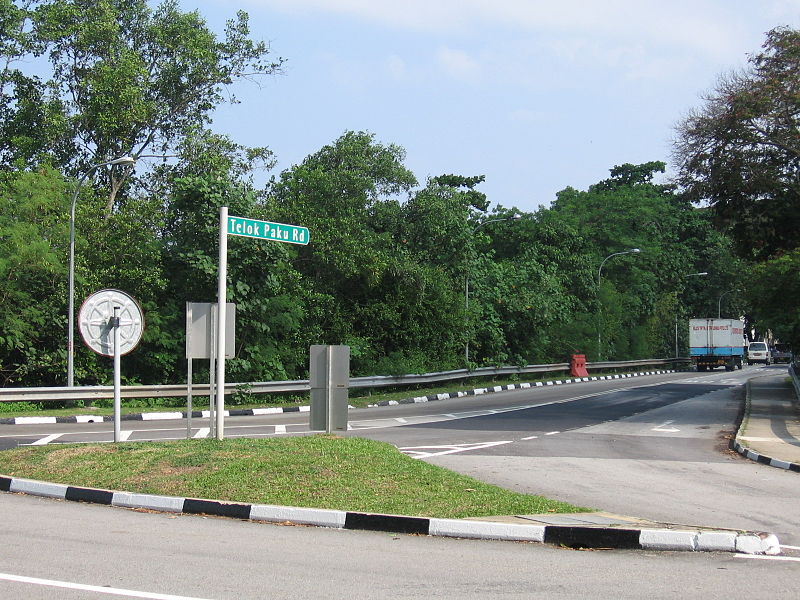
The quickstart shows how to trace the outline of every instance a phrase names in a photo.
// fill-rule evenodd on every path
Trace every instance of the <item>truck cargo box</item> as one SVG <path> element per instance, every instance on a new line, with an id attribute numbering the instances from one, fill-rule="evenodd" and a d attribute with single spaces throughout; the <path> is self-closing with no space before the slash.
<path id="1" fill-rule="evenodd" d="M 741 367 L 744 350 L 744 327 L 742 322 L 737 319 L 703 318 L 690 319 L 689 332 L 690 355 L 700 371 L 719 366 L 724 366 L 729 370 Z"/>

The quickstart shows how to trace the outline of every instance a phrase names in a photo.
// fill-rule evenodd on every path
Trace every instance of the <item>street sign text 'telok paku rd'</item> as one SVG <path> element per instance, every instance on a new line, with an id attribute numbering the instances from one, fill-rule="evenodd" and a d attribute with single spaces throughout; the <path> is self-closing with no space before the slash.
<path id="1" fill-rule="evenodd" d="M 264 221 L 235 216 L 228 216 L 228 234 L 232 235 L 263 239 L 280 242 L 304 245 L 309 244 L 309 230 L 305 227 Z"/>

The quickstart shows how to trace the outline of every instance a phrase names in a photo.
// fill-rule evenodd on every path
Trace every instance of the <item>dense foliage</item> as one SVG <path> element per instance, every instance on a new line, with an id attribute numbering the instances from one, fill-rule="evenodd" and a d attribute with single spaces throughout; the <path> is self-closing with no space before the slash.
<path id="1" fill-rule="evenodd" d="M 786 27 L 778 27 L 767 33 L 761 52 L 751 55 L 747 70 L 723 76 L 702 107 L 692 112 L 678 127 L 675 154 L 682 191 L 693 201 L 710 206 L 721 231 L 730 233 L 738 255 L 758 265 L 736 288 L 746 293 L 751 310 L 763 333 L 800 348 L 800 320 L 797 314 L 797 296 L 791 293 L 800 277 L 796 255 L 800 242 L 800 31 Z"/>
<path id="2" fill-rule="evenodd" d="M 76 303 L 101 287 L 127 290 L 141 302 L 147 323 L 142 344 L 122 362 L 128 382 L 169 383 L 184 380 L 185 303 L 216 301 L 218 208 L 228 206 L 231 215 L 303 225 L 311 230 L 311 244 L 300 247 L 236 236 L 229 239 L 228 300 L 237 304 L 236 357 L 228 362 L 229 378 L 238 382 L 306 377 L 308 345 L 320 343 L 348 344 L 355 375 L 420 372 L 492 364 L 561 362 L 576 351 L 601 360 L 664 357 L 686 353 L 686 317 L 747 314 L 785 339 L 797 340 L 799 315 L 765 316 L 782 301 L 777 294 L 755 303 L 757 284 L 779 276 L 787 291 L 798 287 L 796 250 L 756 269 L 744 284 L 753 256 L 735 256 L 739 229 L 718 230 L 722 207 L 697 207 L 704 181 L 691 188 L 691 172 L 684 171 L 680 188 L 653 182 L 665 163 L 614 166 L 608 178 L 582 191 L 566 187 L 551 205 L 531 213 L 494 205 L 480 190 L 481 175 L 442 174 L 421 183 L 405 165 L 405 150 L 365 132 L 349 131 L 259 188 L 252 181 L 253 164 L 273 162 L 267 148 L 246 148 L 207 129 L 209 112 L 223 100 L 222 88 L 245 73 L 276 73 L 282 61 L 268 59 L 269 47 L 249 39 L 246 14 L 240 13 L 218 40 L 196 12 L 184 13 L 170 0 L 151 10 L 145 0 L 86 2 L 82 0 L 0 1 L 0 226 L 0 386 L 59 385 L 65 382 L 69 208 L 76 193 Z M 111 362 L 78 344 L 75 375 L 79 384 L 109 382 Z M 91 168 L 123 154 L 143 157 L 146 150 L 172 155 L 172 160 L 129 168 Z M 36 76 L 20 68 L 38 57 Z M 127 104 L 123 115 L 107 100 L 112 97 Z M 82 11 L 92 11 L 94 19 L 79 18 Z"/>

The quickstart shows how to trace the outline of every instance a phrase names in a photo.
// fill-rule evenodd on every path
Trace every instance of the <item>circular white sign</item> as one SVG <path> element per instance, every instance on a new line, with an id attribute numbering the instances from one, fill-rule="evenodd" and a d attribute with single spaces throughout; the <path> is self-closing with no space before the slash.
<path id="1" fill-rule="evenodd" d="M 94 293 L 83 302 L 78 315 L 78 324 L 80 333 L 86 345 L 96 353 L 106 356 L 114 356 L 114 339 L 112 322 L 115 306 L 119 309 L 117 314 L 119 321 L 120 356 L 126 354 L 135 349 L 141 338 L 144 326 L 144 321 L 141 309 L 135 299 L 124 292 L 114 289 L 105 289 Z"/>

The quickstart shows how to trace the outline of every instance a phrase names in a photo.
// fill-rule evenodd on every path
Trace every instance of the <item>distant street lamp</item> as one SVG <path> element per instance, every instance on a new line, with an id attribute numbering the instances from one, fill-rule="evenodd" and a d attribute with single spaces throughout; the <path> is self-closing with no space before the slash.
<path id="1" fill-rule="evenodd" d="M 624 251 L 613 253 L 607 256 L 602 260 L 598 269 L 597 286 L 598 303 L 597 338 L 597 361 L 601 360 L 601 317 L 600 293 L 601 275 L 604 264 L 611 258 L 617 256 L 628 254 L 637 254 L 642 251 L 638 248 L 631 248 L 631 249 Z"/>
<path id="2" fill-rule="evenodd" d="M 67 376 L 67 387 L 73 387 L 74 383 L 74 277 L 75 215 L 76 202 L 81 188 L 85 180 L 98 168 L 111 165 L 135 165 L 135 158 L 126 155 L 118 158 L 91 166 L 81 177 L 77 184 L 72 198 L 70 212 L 69 251 L 68 313 Z"/>
<path id="3" fill-rule="evenodd" d="M 679 358 L 678 343 L 678 324 L 677 301 L 677 292 L 676 295 L 676 302 L 675 325 L 675 358 Z M 705 276 L 709 274 L 706 272 L 699 272 L 690 274 L 683 276 L 686 278 L 700 276 Z"/>
<path id="4" fill-rule="evenodd" d="M 738 289 L 731 289 L 721 294 L 718 301 L 718 318 L 721 318 L 721 302 L 723 297 L 728 294 L 739 291 Z"/>
<path id="5" fill-rule="evenodd" d="M 465 344 L 465 360 L 468 369 L 469 361 L 469 339 L 470 337 L 468 325 L 469 293 L 469 282 L 470 276 L 469 267 L 469 263 L 467 263 L 465 278 L 465 326 L 467 337 Z M 521 215 L 517 214 L 504 218 L 491 219 L 483 222 L 474 228 L 472 233 L 475 233 L 483 227 L 491 223 L 513 221 L 521 219 Z"/>

